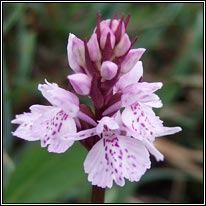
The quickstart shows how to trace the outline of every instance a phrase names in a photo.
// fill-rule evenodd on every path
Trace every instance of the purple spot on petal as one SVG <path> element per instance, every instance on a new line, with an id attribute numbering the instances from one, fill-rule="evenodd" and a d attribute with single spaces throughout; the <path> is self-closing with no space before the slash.
<path id="1" fill-rule="evenodd" d="M 109 161 L 108 154 L 106 152 L 105 157 L 105 158 L 108 162 Z"/>
<path id="2" fill-rule="evenodd" d="M 60 123 L 58 129 L 58 131 L 59 133 L 62 126 L 62 123 Z"/>
<path id="3" fill-rule="evenodd" d="M 119 145 L 117 141 L 114 146 L 119 147 Z"/>
<path id="4" fill-rule="evenodd" d="M 145 124 L 143 123 L 140 124 L 142 125 L 140 126 L 145 127 Z"/>

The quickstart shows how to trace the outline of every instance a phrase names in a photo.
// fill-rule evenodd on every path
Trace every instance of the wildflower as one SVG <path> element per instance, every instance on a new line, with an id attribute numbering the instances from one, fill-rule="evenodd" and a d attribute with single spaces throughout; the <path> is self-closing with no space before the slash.
<path id="1" fill-rule="evenodd" d="M 85 172 L 89 174 L 88 179 L 92 184 L 103 188 L 107 187 L 111 188 L 113 184 L 113 179 L 118 185 L 123 186 L 125 183 L 124 177 L 131 181 L 139 181 L 140 177 L 144 174 L 146 170 L 150 168 L 151 163 L 149 157 L 149 153 L 145 145 L 139 140 L 132 138 L 127 132 L 124 126 L 121 121 L 120 113 L 118 113 L 113 117 L 103 117 L 99 122 L 96 128 L 96 133 L 101 135 L 101 139 L 97 142 L 89 152 L 84 163 Z"/>
<path id="2" fill-rule="evenodd" d="M 77 127 L 76 123 L 75 118 L 79 117 L 92 124 L 96 124 L 93 121 L 79 110 L 79 101 L 76 95 L 72 94 L 72 93 L 61 88 L 59 88 L 57 84 L 52 84 L 46 81 L 46 84 L 40 84 L 38 88 L 42 93 L 45 98 L 52 104 L 52 106 L 34 105 L 30 107 L 31 112 L 18 115 L 16 115 L 16 119 L 12 120 L 12 123 L 21 125 L 17 129 L 13 134 L 18 137 L 30 141 L 41 140 L 41 146 L 44 147 L 48 146 L 48 152 L 62 153 L 66 151 L 74 142 L 76 140 L 80 140 L 83 134 L 87 137 L 88 135 L 91 136 L 90 130 L 81 131 L 78 135 L 77 131 Z"/>
<path id="3" fill-rule="evenodd" d="M 125 183 L 125 179 L 132 181 L 139 181 L 141 177 L 151 165 L 150 158 L 151 153 L 158 161 L 163 160 L 163 155 L 154 147 L 154 142 L 156 137 L 172 134 L 181 131 L 181 127 L 165 127 L 159 117 L 154 114 L 153 107 L 158 108 L 162 106 L 161 100 L 154 92 L 162 87 L 162 82 L 149 83 L 143 81 L 143 67 L 140 59 L 145 51 L 145 48 L 132 49 L 136 39 L 131 42 L 126 30 L 130 17 L 118 19 L 116 14 L 113 19 L 101 20 L 100 14 L 98 14 L 96 27 L 88 41 L 80 39 L 73 34 L 69 34 L 67 49 L 69 65 L 75 73 L 67 76 L 68 79 L 75 92 L 79 95 L 87 96 L 92 100 L 93 108 L 81 103 L 78 96 L 69 91 L 59 88 L 57 84 L 47 83 L 39 86 L 39 89 L 52 106 L 34 105 L 30 107 L 31 112 L 19 115 L 11 122 L 19 125 L 13 135 L 29 141 L 40 140 L 42 148 L 48 146 L 48 151 L 59 153 L 65 152 L 75 141 L 80 141 L 88 150 L 88 154 L 84 162 L 84 168 L 86 173 L 88 173 L 88 179 L 92 184 L 103 188 L 107 187 L 111 188 L 114 181 L 122 187 Z"/>

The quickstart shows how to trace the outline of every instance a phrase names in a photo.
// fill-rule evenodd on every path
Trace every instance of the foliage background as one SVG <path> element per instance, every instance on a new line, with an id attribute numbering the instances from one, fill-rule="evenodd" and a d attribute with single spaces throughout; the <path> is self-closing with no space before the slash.
<path id="1" fill-rule="evenodd" d="M 2 3 L 3 15 L 3 190 L 3 203 L 88 203 L 90 199 L 91 187 L 87 181 L 87 177 L 84 173 L 82 164 L 86 155 L 85 149 L 78 143 L 65 153 L 60 155 L 48 153 L 45 149 L 40 148 L 39 142 L 26 142 L 11 136 L 11 132 L 16 128 L 9 123 L 15 115 L 29 110 L 29 106 L 33 104 L 48 104 L 37 89 L 38 83 L 42 83 L 46 77 L 48 81 L 57 83 L 62 87 L 67 88 L 66 76 L 73 71 L 68 67 L 66 49 L 68 34 L 73 33 L 80 38 L 88 39 L 94 28 L 96 21 L 96 13 L 101 10 L 103 19 L 112 18 L 114 11 L 126 15 L 130 13 L 132 17 L 127 29 L 131 39 L 137 35 L 139 39 L 134 48 L 143 47 L 147 49 L 142 59 L 144 66 L 144 80 L 149 82 L 156 81 L 162 81 L 164 85 L 163 89 L 158 92 L 165 106 L 157 111 L 167 126 L 181 126 L 184 130 L 179 134 L 157 139 L 156 146 L 165 154 L 165 162 L 156 163 L 152 157 L 153 167 L 143 177 L 139 183 L 128 183 L 122 188 L 115 186 L 106 192 L 106 202 L 117 203 L 123 202 L 128 203 L 203 203 L 203 52 L 203 3 L 72 3 Z"/>

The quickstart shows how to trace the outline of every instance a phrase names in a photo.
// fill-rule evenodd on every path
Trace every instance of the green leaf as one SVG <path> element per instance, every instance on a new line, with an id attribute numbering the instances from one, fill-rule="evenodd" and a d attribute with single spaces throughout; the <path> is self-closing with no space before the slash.
<path id="1" fill-rule="evenodd" d="M 201 10 L 200 10 L 198 14 L 197 13 L 196 18 L 192 27 L 191 31 L 188 32 L 192 33 L 190 35 L 190 40 L 188 44 L 187 44 L 183 54 L 178 57 L 173 66 L 174 69 L 173 70 L 172 74 L 174 77 L 178 77 L 183 76 L 193 75 L 194 72 L 196 68 L 193 67 L 193 63 L 196 56 L 197 55 L 196 52 L 201 50 L 201 48 L 203 41 L 203 14 Z"/>
<path id="2" fill-rule="evenodd" d="M 20 86 L 25 84 L 28 80 L 30 77 L 34 60 L 34 56 L 35 52 L 37 38 L 36 32 L 27 29 L 25 21 L 26 21 L 23 17 L 18 23 L 18 37 L 17 35 L 19 59 L 18 64 L 18 71 L 16 75 L 16 85 Z"/>
<path id="3" fill-rule="evenodd" d="M 12 12 L 8 12 L 9 14 L 4 21 L 3 28 L 3 34 L 5 35 L 11 28 L 22 16 L 23 10 L 24 12 L 25 4 L 23 3 L 14 3 L 16 4 L 12 3 L 5 3 L 3 6 L 3 10 L 7 8 L 8 9 L 12 9 Z M 5 11 L 4 11 L 5 13 L 7 12 Z"/>
<path id="4" fill-rule="evenodd" d="M 60 199 L 71 193 L 72 194 L 76 187 L 81 188 L 81 185 L 87 183 L 86 176 L 83 170 L 83 162 L 86 152 L 80 144 L 76 144 L 68 151 L 62 154 L 57 154 L 49 153 L 45 148 L 41 148 L 39 144 L 25 152 L 23 157 L 19 164 L 16 167 L 10 179 L 8 186 L 5 191 L 4 196 L 4 203 L 29 203 L 48 202 L 52 202 Z"/>
<path id="5" fill-rule="evenodd" d="M 11 129 L 11 102 L 9 98 L 10 88 L 9 90 L 8 77 L 8 73 L 7 66 L 5 58 L 5 55 L 3 55 L 3 96 L 4 94 L 3 102 L 4 106 L 3 113 L 3 145 L 5 150 L 8 151 L 11 149 L 12 142 Z"/>
<path id="6" fill-rule="evenodd" d="M 138 185 L 140 186 L 146 184 L 150 183 L 150 184 L 155 181 L 166 180 L 174 180 L 178 178 L 179 179 L 186 180 L 190 178 L 190 176 L 179 170 L 170 168 L 153 168 L 145 173 L 145 174 L 141 179 Z"/>

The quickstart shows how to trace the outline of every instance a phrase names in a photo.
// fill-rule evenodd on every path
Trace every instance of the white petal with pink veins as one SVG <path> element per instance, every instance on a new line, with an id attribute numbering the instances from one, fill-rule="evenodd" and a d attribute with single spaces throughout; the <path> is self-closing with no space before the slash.
<path id="1" fill-rule="evenodd" d="M 99 122 L 99 123 L 96 128 L 97 134 L 99 134 L 103 132 L 105 130 L 109 131 L 107 130 L 111 129 L 109 130 L 115 130 L 119 128 L 119 126 L 115 120 L 114 118 L 108 117 L 103 117 Z"/>
<path id="2" fill-rule="evenodd" d="M 59 107 L 70 116 L 74 117 L 76 116 L 78 111 L 79 111 L 79 100 L 77 96 L 70 92 L 59 87 L 58 86 L 58 85 L 54 83 L 50 83 L 45 80 L 46 84 L 39 84 L 38 88 L 42 93 L 45 98 L 53 105 Z"/>
<path id="3" fill-rule="evenodd" d="M 13 135 L 26 140 L 31 141 L 35 141 L 40 139 L 39 136 L 37 136 L 33 135 L 32 131 L 34 122 L 40 118 L 43 112 L 47 111 L 48 109 L 52 108 L 52 106 L 34 105 L 30 107 L 31 112 L 29 113 L 25 113 L 18 115 L 16 115 L 16 119 L 12 120 L 11 123 L 15 124 L 19 124 L 19 125 L 15 132 L 12 133 Z"/>
<path id="4" fill-rule="evenodd" d="M 103 188 L 107 187 L 111 188 L 113 184 L 113 179 L 119 186 L 124 186 L 125 182 L 124 178 L 125 178 L 131 181 L 139 181 L 141 177 L 146 171 L 150 167 L 150 163 L 149 154 L 147 150 L 142 142 L 132 138 L 124 136 L 120 136 L 112 135 L 108 136 L 105 132 L 103 139 L 99 140 L 93 147 L 89 152 L 84 163 L 85 172 L 89 174 L 87 179 L 93 184 L 91 185 L 96 185 Z"/>
<path id="5" fill-rule="evenodd" d="M 51 107 L 53 108 L 48 109 L 48 111 L 42 114 L 40 118 L 39 118 L 33 123 L 33 127 L 32 132 L 33 136 L 38 136 L 41 141 L 41 146 L 44 147 L 49 146 L 48 150 L 52 152 L 61 153 L 61 152 L 65 152 L 74 142 L 74 138 L 71 138 L 72 134 L 76 134 L 76 125 L 73 119 L 73 118 L 70 117 L 64 112 L 59 108 L 55 107 Z"/>
<path id="6" fill-rule="evenodd" d="M 141 137 L 149 140 L 150 141 L 154 141 L 154 138 L 160 136 L 172 134 L 181 131 L 181 127 L 165 127 L 164 128 L 163 123 L 158 116 L 156 116 L 151 107 L 145 105 L 141 103 L 136 103 L 129 107 L 126 107 L 122 114 L 122 120 L 123 122 L 132 133 L 134 138 L 140 139 Z"/>

